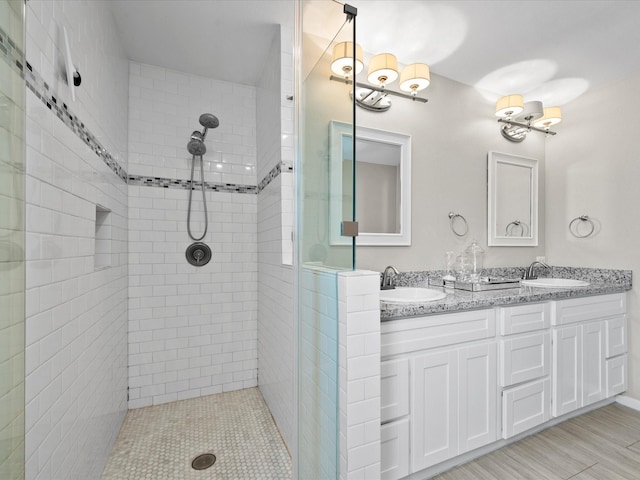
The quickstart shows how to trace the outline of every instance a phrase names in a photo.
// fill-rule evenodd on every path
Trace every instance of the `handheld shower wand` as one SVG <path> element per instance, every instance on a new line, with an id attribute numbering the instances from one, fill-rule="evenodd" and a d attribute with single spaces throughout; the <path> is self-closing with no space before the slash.
<path id="1" fill-rule="evenodd" d="M 219 121 L 217 117 L 209 113 L 204 113 L 199 118 L 199 122 L 204 128 L 202 132 L 194 131 L 191 135 L 187 147 L 188 152 L 192 154 L 191 175 L 189 193 L 189 200 L 187 218 L 187 231 L 190 238 L 197 242 L 201 241 L 206 235 L 208 227 L 208 215 L 206 201 L 203 162 L 202 156 L 206 153 L 206 147 L 204 142 L 208 129 L 219 127 Z M 205 227 L 201 237 L 197 238 L 192 234 L 190 222 L 192 203 L 192 194 L 194 183 L 194 169 L 196 157 L 200 157 L 200 177 L 205 220 Z"/>

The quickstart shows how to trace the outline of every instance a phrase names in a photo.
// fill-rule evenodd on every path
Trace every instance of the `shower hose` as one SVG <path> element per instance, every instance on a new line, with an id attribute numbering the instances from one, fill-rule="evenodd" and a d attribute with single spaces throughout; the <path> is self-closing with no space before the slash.
<path id="1" fill-rule="evenodd" d="M 205 190 L 203 164 L 203 159 L 202 155 L 196 155 L 194 154 L 192 159 L 191 172 L 188 209 L 187 218 L 187 229 L 189 237 L 195 242 L 203 240 L 206 235 L 208 227 L 208 217 Z M 200 170 L 201 186 L 205 223 L 204 231 L 198 239 L 192 234 L 190 221 L 192 206 L 192 194 L 194 186 L 194 165 L 196 161 L 196 157 L 199 157 L 200 161 Z"/>

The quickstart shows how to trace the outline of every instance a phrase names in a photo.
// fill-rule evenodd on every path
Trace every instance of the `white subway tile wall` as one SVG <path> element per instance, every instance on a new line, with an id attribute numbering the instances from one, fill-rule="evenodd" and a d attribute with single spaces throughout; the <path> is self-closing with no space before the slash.
<path id="1" fill-rule="evenodd" d="M 25 384 L 24 380 L 25 330 L 25 273 L 24 256 L 25 238 L 24 234 L 25 218 L 24 144 L 25 138 L 24 120 L 25 116 L 25 86 L 15 65 L 15 59 L 20 57 L 24 46 L 22 30 L 24 26 L 23 7 L 19 2 L 1 1 L 0 6 L 0 27 L 3 47 L 0 51 L 0 97 L 2 101 L 2 114 L 0 118 L 0 202 L 0 282 L 0 477 L 4 480 L 19 480 L 24 478 L 24 405 Z"/>
<path id="2" fill-rule="evenodd" d="M 298 358 L 298 405 L 299 435 L 298 442 L 300 463 L 298 469 L 298 478 L 335 478 L 339 467 L 339 459 L 336 454 L 339 445 L 336 436 L 339 420 L 337 414 L 338 408 L 338 326 L 335 321 L 338 310 L 338 280 L 337 271 L 319 266 L 305 265 L 301 272 L 301 284 Z"/>
<path id="3" fill-rule="evenodd" d="M 292 267 L 281 264 L 281 219 L 280 198 L 282 174 L 269 184 L 258 196 L 258 278 L 259 302 L 258 331 L 259 386 L 287 445 L 292 449 L 295 442 L 296 425 L 295 420 L 295 327 L 294 302 L 295 292 L 293 283 L 294 273 Z"/>
<path id="4" fill-rule="evenodd" d="M 379 272 L 365 271 L 341 272 L 338 276 L 339 313 L 340 425 L 340 478 L 347 480 L 380 478 L 380 339 Z"/>
<path id="5" fill-rule="evenodd" d="M 126 61 L 106 4 L 87 1 L 31 0 L 28 5 L 27 59 L 60 105 L 64 102 L 129 175 L 165 179 L 188 180 L 191 158 L 185 146 L 202 113 L 211 112 L 220 118 L 220 128 L 209 131 L 204 161 L 206 182 L 237 185 L 239 193 L 207 192 L 210 227 L 204 241 L 212 247 L 213 259 L 209 265 L 199 268 L 188 265 L 183 253 L 190 242 L 186 233 L 187 190 L 126 184 L 31 91 L 28 96 L 27 247 L 27 443 L 27 479 L 99 477 L 127 406 L 133 408 L 257 385 L 258 358 L 258 284 L 263 289 L 266 308 L 262 325 L 263 386 L 287 443 L 295 444 L 293 270 L 281 263 L 292 263 L 293 187 L 291 168 L 293 161 L 293 73 L 291 31 L 273 41 L 272 56 L 282 62 L 265 65 L 267 94 L 261 96 L 262 156 L 257 162 L 257 89 Z M 58 33 L 63 25 L 67 28 L 76 63 L 84 78 L 74 103 L 65 80 L 57 74 L 62 56 Z M 260 197 L 256 193 L 258 164 L 265 177 L 277 167 L 279 173 Z M 195 191 L 192 226 L 199 233 L 204 227 L 201 198 Z M 258 281 L 258 204 L 261 210 L 262 278 Z M 96 225 L 96 210 L 108 217 L 108 229 Z M 129 401 L 127 405 L 127 362 L 129 367 Z M 280 121 L 274 122 L 274 111 L 281 113 Z"/>
<path id="6" fill-rule="evenodd" d="M 27 91 L 26 258 L 27 262 L 26 295 L 26 480 L 99 478 L 103 469 L 127 408 L 127 189 L 125 183 L 32 92 Z M 89 1 L 66 1 L 32 0 L 27 3 L 27 59 L 49 85 L 51 93 L 72 108 L 102 143 L 126 166 L 127 131 L 128 65 L 106 4 Z M 63 25 L 67 28 L 72 51 L 84 79 L 75 103 L 71 102 L 68 87 L 58 74 L 61 47 L 58 33 Z M 99 270 L 94 269 L 95 221 L 96 203 L 110 210 L 110 267 Z"/>
<path id="7" fill-rule="evenodd" d="M 264 187 L 257 196 L 258 206 L 258 357 L 259 387 L 289 449 L 294 452 L 296 427 L 295 420 L 295 342 L 293 269 L 282 262 L 284 242 L 291 246 L 290 237 L 286 243 L 282 236 L 286 213 L 281 209 L 285 186 L 282 180 L 285 175 L 291 176 L 282 163 L 282 128 L 284 108 L 280 106 L 284 87 L 281 78 L 284 74 L 281 61 L 283 47 L 291 43 L 292 39 L 276 34 L 257 89 L 256 103 L 257 121 L 258 179 Z M 281 173 L 274 177 L 274 166 Z M 279 33 L 286 33 L 286 29 L 281 29 Z M 271 178 L 270 184 L 265 182 Z"/>
<path id="8" fill-rule="evenodd" d="M 281 261 L 283 265 L 293 265 L 294 245 L 294 190 L 294 176 L 292 171 L 286 172 L 281 172 L 281 234 L 282 256 Z"/>
<path id="9" fill-rule="evenodd" d="M 129 185 L 129 312 L 129 343 L 130 409 L 243 388 L 257 386 L 257 198 L 255 194 L 207 192 L 209 227 L 204 242 L 211 247 L 213 256 L 209 265 L 198 267 L 188 265 L 184 251 L 192 243 L 187 233 L 188 190 Z M 256 185 L 255 88 L 130 62 L 130 151 L 129 174 L 189 180 L 191 157 L 185 148 L 192 130 L 201 129 L 198 119 L 203 112 L 213 113 L 220 119 L 220 127 L 209 131 L 206 142 L 205 181 Z M 194 190 L 191 222 L 193 234 L 199 237 L 204 228 L 204 212 L 201 193 Z"/>
<path id="10" fill-rule="evenodd" d="M 129 175 L 182 179 L 190 179 L 191 157 L 186 148 L 191 132 L 203 129 L 198 120 L 202 113 L 212 113 L 220 120 L 219 128 L 209 130 L 205 142 L 207 149 L 204 159 L 205 180 L 209 182 L 256 185 L 256 88 L 189 74 L 154 66 L 130 62 L 129 109 Z"/>
<path id="11" fill-rule="evenodd" d="M 33 69 L 40 73 L 60 103 L 66 103 L 123 168 L 127 169 L 127 128 L 128 78 L 127 57 L 120 42 L 108 3 L 89 0 L 28 0 L 27 5 L 26 38 L 26 56 Z M 60 71 L 64 55 L 64 48 L 61 29 L 64 25 L 67 31 L 73 60 L 83 78 L 81 86 L 76 89 L 77 102 L 72 102 L 70 91 Z"/>

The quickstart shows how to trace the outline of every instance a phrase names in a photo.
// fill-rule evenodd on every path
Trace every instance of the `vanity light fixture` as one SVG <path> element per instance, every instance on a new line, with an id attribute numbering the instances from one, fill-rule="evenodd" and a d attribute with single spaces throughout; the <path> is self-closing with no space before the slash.
<path id="1" fill-rule="evenodd" d="M 353 53 L 353 42 L 341 42 L 334 47 L 331 68 L 332 72 L 345 78 L 351 77 L 353 70 L 352 51 Z M 356 75 L 362 71 L 364 67 L 362 49 L 360 45 L 356 44 L 356 54 L 355 71 Z"/>
<path id="2" fill-rule="evenodd" d="M 544 133 L 548 135 L 556 135 L 556 132 L 551 131 L 550 127 L 561 122 L 562 119 L 560 107 L 552 107 L 544 108 L 541 102 L 537 101 L 523 102 L 522 95 L 514 94 L 501 97 L 497 102 L 495 114 L 498 118 L 498 122 L 503 124 L 501 128 L 501 133 L 503 137 L 513 142 L 521 142 L 525 139 L 528 132 L 533 131 Z"/>
<path id="3" fill-rule="evenodd" d="M 418 92 L 428 87 L 430 83 L 430 73 L 428 65 L 419 63 L 408 65 L 398 75 L 398 65 L 396 57 L 390 53 L 384 53 L 376 55 L 370 60 L 367 75 L 367 80 L 371 85 L 354 81 L 353 75 L 354 65 L 353 57 L 354 47 L 352 42 L 339 42 L 333 49 L 330 80 L 337 81 L 347 84 L 355 84 L 355 101 L 357 105 L 371 111 L 381 112 L 388 110 L 391 106 L 391 102 L 388 96 L 393 95 L 425 103 L 429 100 L 417 96 Z M 362 51 L 360 45 L 355 44 L 355 76 L 363 70 Z M 396 81 L 400 75 L 400 89 L 407 94 L 388 89 L 388 85 Z"/>

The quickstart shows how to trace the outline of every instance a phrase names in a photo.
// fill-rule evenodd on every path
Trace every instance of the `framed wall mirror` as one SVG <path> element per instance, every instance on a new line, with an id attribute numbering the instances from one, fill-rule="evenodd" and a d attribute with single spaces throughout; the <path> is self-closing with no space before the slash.
<path id="1" fill-rule="evenodd" d="M 411 137 L 408 135 L 358 126 L 356 130 L 356 218 L 359 224 L 359 234 L 355 243 L 361 246 L 384 245 L 411 245 Z M 330 124 L 330 236 L 332 245 L 349 244 L 349 239 L 341 236 L 340 225 L 343 219 L 351 220 L 351 197 L 346 198 L 353 189 L 342 187 L 353 182 L 352 167 L 353 158 L 352 125 L 332 120 Z"/>
<path id="2" fill-rule="evenodd" d="M 488 152 L 488 246 L 538 246 L 538 160 L 497 152 Z"/>

